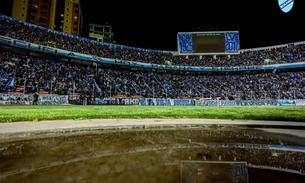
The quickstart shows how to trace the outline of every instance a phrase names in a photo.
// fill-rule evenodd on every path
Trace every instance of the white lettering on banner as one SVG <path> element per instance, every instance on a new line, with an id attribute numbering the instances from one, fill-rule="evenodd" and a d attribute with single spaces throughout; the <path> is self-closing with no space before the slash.
<path id="1" fill-rule="evenodd" d="M 103 99 L 97 99 L 90 102 L 90 104 L 95 105 L 114 105 L 118 103 L 118 99 L 114 98 L 105 98 Z"/>
<path id="2" fill-rule="evenodd" d="M 68 96 L 53 96 L 52 99 L 53 99 L 52 102 L 54 104 L 68 104 Z"/>
<path id="3" fill-rule="evenodd" d="M 90 104 L 95 105 L 114 105 L 119 104 L 119 99 L 117 98 L 105 98 L 103 99 L 97 99 L 90 102 Z M 138 99 L 131 98 L 127 98 L 122 100 L 124 106 L 125 105 L 138 105 L 140 104 L 140 100 Z"/>
<path id="4" fill-rule="evenodd" d="M 0 94 L 0 104 L 8 105 L 13 104 L 26 104 L 31 103 L 32 100 L 33 102 L 33 96 L 26 95 L 22 94 Z"/>
<path id="5" fill-rule="evenodd" d="M 197 106 L 218 106 L 219 104 L 218 100 L 197 100 L 196 103 Z"/>
<path id="6" fill-rule="evenodd" d="M 296 100 L 278 100 L 278 106 L 296 106 Z"/>
<path id="7" fill-rule="evenodd" d="M 31 105 L 33 102 L 33 95 L 17 94 L 0 94 L 0 104 L 7 105 L 18 104 Z M 68 96 L 53 96 L 48 95 L 44 96 L 39 96 L 38 103 L 40 105 L 55 105 L 68 104 Z"/>
<path id="8" fill-rule="evenodd" d="M 195 104 L 191 103 L 194 101 L 192 100 L 187 99 L 184 99 L 180 100 L 174 100 L 174 105 L 177 106 L 190 106 Z"/>
<path id="9" fill-rule="evenodd" d="M 171 99 L 156 99 L 157 105 L 172 105 Z"/>
<path id="10" fill-rule="evenodd" d="M 127 98 L 129 99 L 125 99 L 124 102 L 125 105 L 138 105 L 139 103 L 139 99 Z"/>
<path id="11" fill-rule="evenodd" d="M 55 95 L 57 96 L 40 96 L 38 100 L 38 104 L 43 105 L 55 105 L 68 104 L 68 96 L 64 95 L 66 96 L 59 96 Z"/>

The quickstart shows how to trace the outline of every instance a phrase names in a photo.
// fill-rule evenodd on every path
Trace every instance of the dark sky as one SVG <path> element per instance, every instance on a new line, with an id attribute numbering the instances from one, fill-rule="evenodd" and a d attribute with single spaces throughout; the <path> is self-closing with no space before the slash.
<path id="1" fill-rule="evenodd" d="M 305 26 L 301 18 L 305 19 L 305 0 L 295 0 L 293 9 L 288 13 L 284 13 L 279 9 L 278 0 L 257 0 L 253 1 L 249 0 L 196 0 L 174 1 L 165 0 L 161 1 L 157 0 L 153 1 L 110 1 L 114 3 L 103 1 L 99 6 L 90 3 L 97 2 L 96 0 L 83 0 L 83 11 L 86 22 L 99 23 L 108 23 L 113 26 L 114 33 L 118 44 L 128 45 L 147 48 L 170 50 L 177 50 L 177 32 L 189 31 L 193 31 L 193 27 L 204 29 L 205 27 L 209 28 L 213 25 L 218 25 L 219 30 L 223 31 L 232 30 L 239 30 L 240 34 L 241 48 L 248 48 L 265 46 L 305 40 Z"/>
<path id="2" fill-rule="evenodd" d="M 214 25 L 214 31 L 217 24 L 219 31 L 237 30 L 240 31 L 241 49 L 281 44 L 305 40 L 305 28 L 304 24 L 305 10 L 305 0 L 294 0 L 294 5 L 292 10 L 288 13 L 284 13 L 279 9 L 278 0 L 257 0 L 253 1 L 247 0 L 209 0 L 163 1 L 113 1 L 81 0 L 84 19 L 84 37 L 88 35 L 88 23 L 102 24 L 109 23 L 113 28 L 115 38 L 118 44 L 147 48 L 167 50 L 177 50 L 177 33 L 188 31 L 200 31 L 211 30 L 211 26 Z M 0 5 L 0 13 L 10 14 L 11 8 L 6 6 Z"/>

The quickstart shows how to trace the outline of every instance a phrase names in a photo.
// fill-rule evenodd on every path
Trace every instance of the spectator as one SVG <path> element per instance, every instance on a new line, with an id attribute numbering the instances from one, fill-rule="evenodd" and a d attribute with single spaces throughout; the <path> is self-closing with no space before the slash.
<path id="1" fill-rule="evenodd" d="M 33 105 L 38 105 L 38 102 L 39 94 L 37 90 L 34 94 L 34 95 L 33 99 L 34 97 L 33 101 Z"/>

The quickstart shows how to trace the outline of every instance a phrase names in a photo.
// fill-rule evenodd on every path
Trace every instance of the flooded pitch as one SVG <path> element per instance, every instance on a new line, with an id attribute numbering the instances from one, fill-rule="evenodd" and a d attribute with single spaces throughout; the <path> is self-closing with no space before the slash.
<path id="1" fill-rule="evenodd" d="M 292 135 L 285 135 L 252 128 L 209 125 L 200 126 L 196 125 L 191 127 L 169 127 L 135 128 L 111 130 L 99 129 L 69 132 L 39 133 L 32 133 L 1 139 L 0 144 L 0 183 L 19 182 L 27 183 L 40 182 L 46 183 L 61 182 L 66 183 L 89 182 L 97 182 L 110 183 L 115 182 L 156 183 L 169 183 L 173 182 L 190 183 L 267 183 L 278 182 L 301 183 L 305 182 L 304 170 L 305 152 L 302 148 L 305 142 L 303 138 Z"/>

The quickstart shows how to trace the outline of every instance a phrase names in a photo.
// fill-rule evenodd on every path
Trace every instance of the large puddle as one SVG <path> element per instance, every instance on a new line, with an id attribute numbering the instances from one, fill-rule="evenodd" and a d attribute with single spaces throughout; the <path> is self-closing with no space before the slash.
<path id="1" fill-rule="evenodd" d="M 227 127 L 208 126 L 204 127 L 189 127 L 179 128 L 169 127 L 149 129 L 145 128 L 118 130 L 96 130 L 66 133 L 55 133 L 26 135 L 23 137 L 2 139 L 0 143 L 0 183 L 13 182 L 31 183 L 36 182 L 42 183 L 67 182 L 75 183 L 82 182 L 106 182 L 163 183 L 179 182 L 184 183 L 202 183 L 215 182 L 229 183 L 234 182 L 245 183 L 249 182 L 274 183 L 286 182 L 293 183 L 305 183 L 305 176 L 301 174 L 305 169 L 305 151 L 302 147 L 305 143 L 304 139 L 291 135 L 282 135 L 256 129 L 237 127 Z"/>

